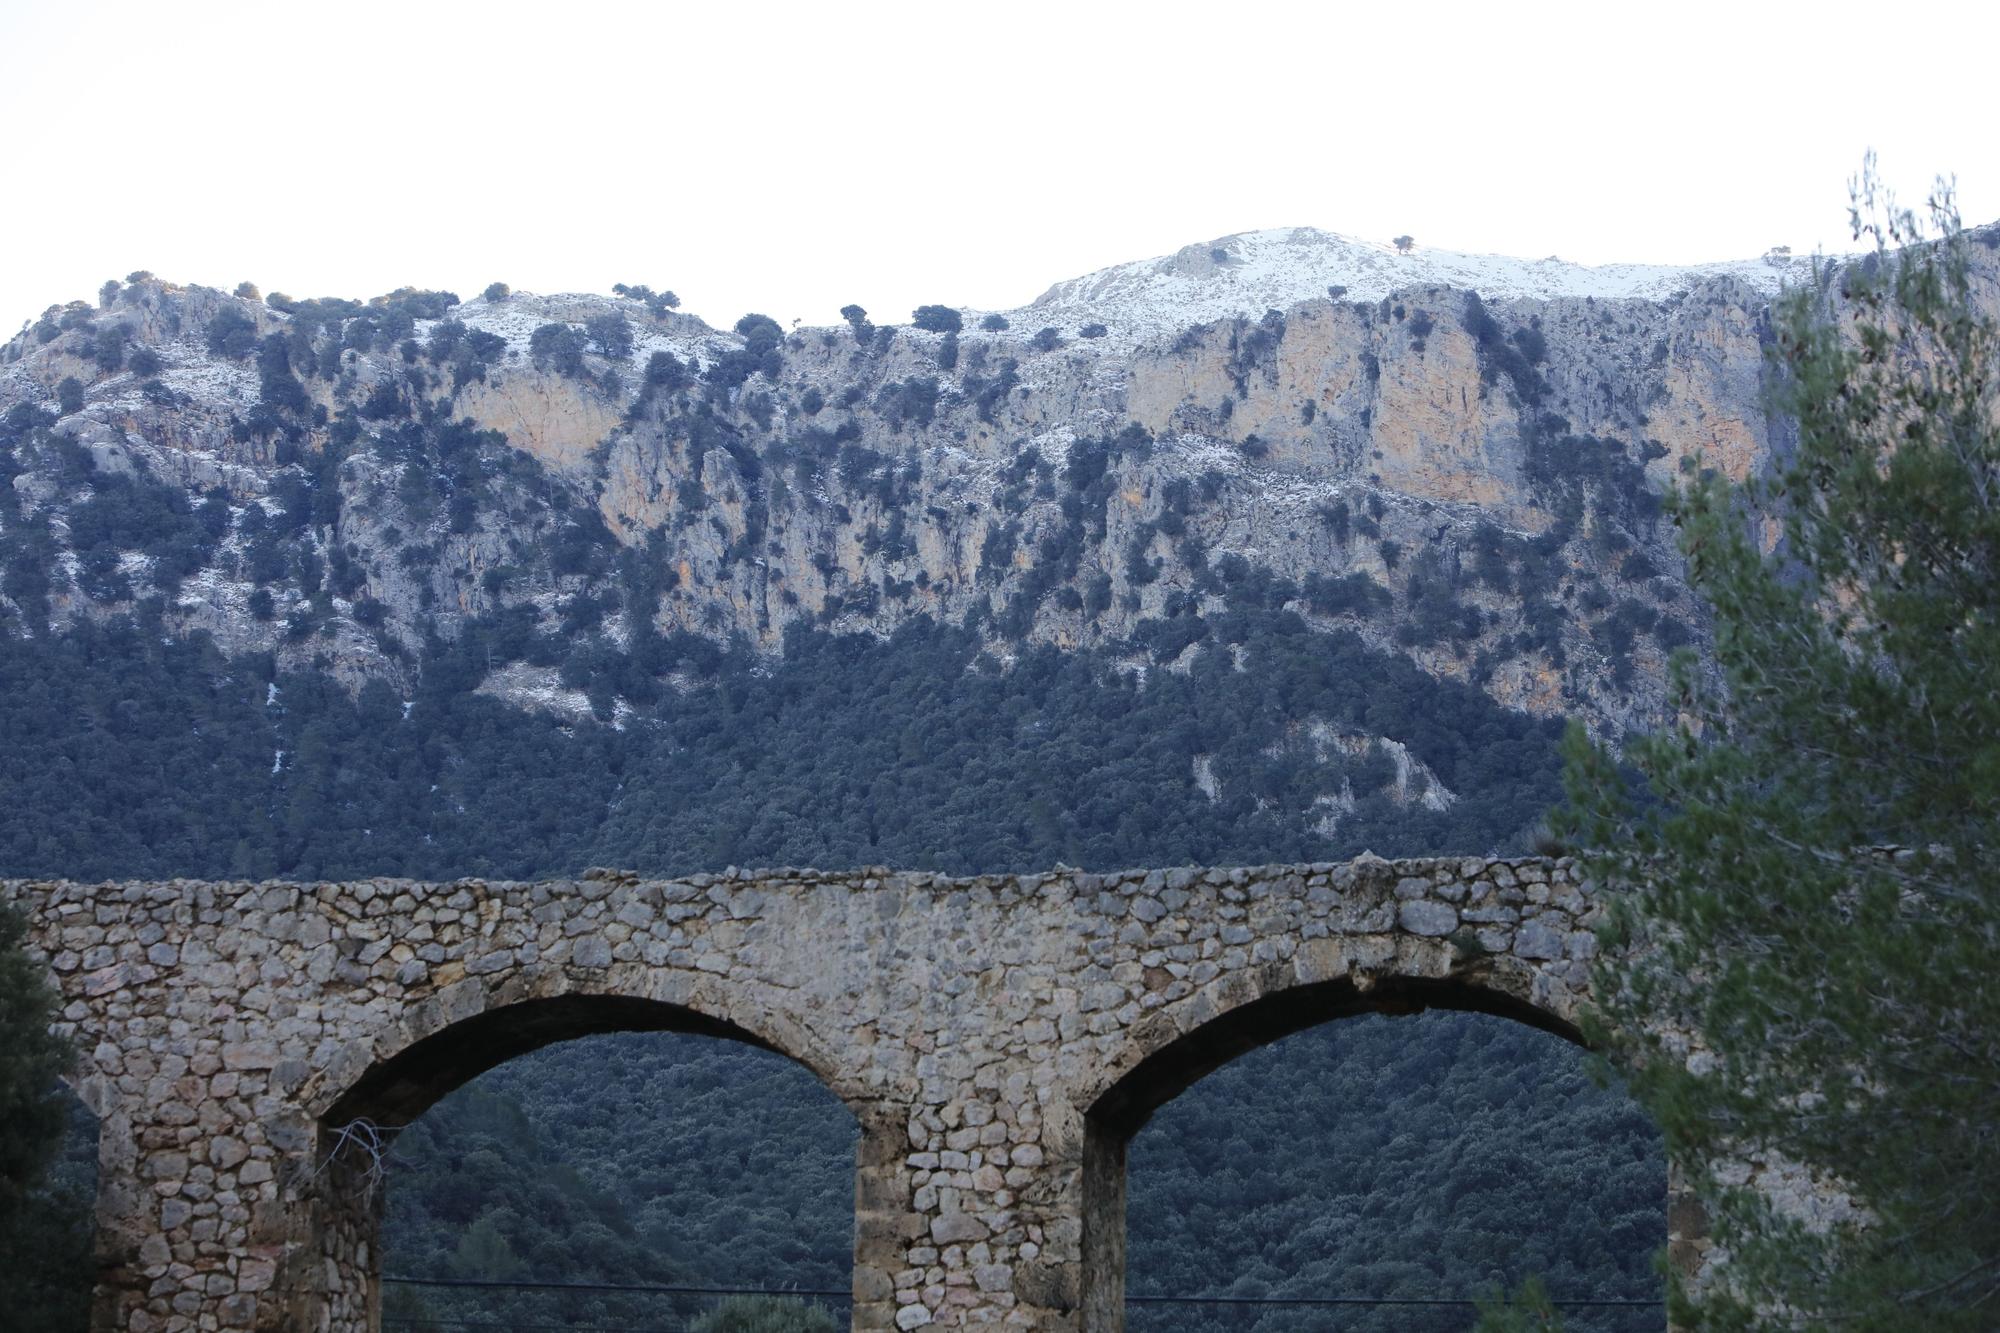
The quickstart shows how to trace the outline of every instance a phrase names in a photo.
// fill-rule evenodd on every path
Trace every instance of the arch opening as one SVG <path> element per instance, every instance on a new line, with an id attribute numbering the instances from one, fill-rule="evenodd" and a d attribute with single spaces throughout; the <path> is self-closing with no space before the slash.
<path id="1" fill-rule="evenodd" d="M 1651 1307 L 1571 1306 L 1568 1326 L 1591 1333 L 1633 1333 L 1665 1324 L 1650 1261 L 1667 1239 L 1668 1172 L 1659 1133 L 1621 1092 L 1597 1087 L 1575 1025 L 1514 996 L 1461 979 L 1385 978 L 1364 992 L 1345 979 L 1272 993 L 1215 1018 L 1138 1061 L 1099 1096 L 1085 1116 L 1083 1276 L 1086 1330 L 1257 1330 L 1262 1333 L 1333 1326 L 1358 1330 L 1462 1330 L 1474 1316 L 1469 1307 L 1161 1304 L 1130 1296 L 1227 1296 L 1242 1300 L 1457 1298 L 1482 1294 L 1537 1272 L 1565 1299 L 1646 1299 Z"/>
<path id="2" fill-rule="evenodd" d="M 1229 1010 L 1147 1056 L 1100 1095 L 1088 1110 L 1089 1119 L 1106 1131 L 1130 1138 L 1162 1106 L 1211 1072 L 1238 1058 L 1292 1034 L 1339 1019 L 1371 1013 L 1399 1016 L 1437 1009 L 1490 1014 L 1550 1033 L 1580 1047 L 1585 1045 L 1581 1032 L 1567 1020 L 1511 994 L 1456 978 L 1402 977 L 1381 978 L 1364 991 L 1350 977 L 1290 987 Z"/>
<path id="3" fill-rule="evenodd" d="M 470 1016 L 416 1041 L 386 1059 L 373 1064 L 343 1092 L 321 1116 L 322 1124 L 336 1126 L 363 1119 L 385 1126 L 399 1126 L 421 1114 L 436 1101 L 490 1069 L 551 1044 L 591 1036 L 622 1032 L 667 1032 L 720 1038 L 776 1053 L 811 1069 L 805 1059 L 763 1036 L 731 1022 L 679 1004 L 631 996 L 575 993 L 515 1002 Z"/>
<path id="4" fill-rule="evenodd" d="M 367 1068 L 318 1118 L 326 1171 L 323 1255 L 341 1275 L 332 1325 L 373 1330 L 433 1327 L 438 1319 L 619 1326 L 702 1327 L 722 1302 L 716 1297 L 510 1285 L 545 1282 L 632 1287 L 793 1288 L 813 1294 L 782 1302 L 796 1318 L 817 1309 L 829 1328 L 844 1321 L 852 1283 L 858 1119 L 804 1058 L 743 1026 L 669 1002 L 613 995 L 564 995 L 518 1002 L 460 1020 Z M 386 1129 L 379 1161 L 339 1135 L 358 1122 Z"/>

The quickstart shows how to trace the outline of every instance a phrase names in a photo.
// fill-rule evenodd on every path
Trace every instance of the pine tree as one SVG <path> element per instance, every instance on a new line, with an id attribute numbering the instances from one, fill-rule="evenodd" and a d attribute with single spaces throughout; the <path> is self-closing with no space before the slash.
<path id="1" fill-rule="evenodd" d="M 1630 745 L 1624 767 L 1572 730 L 1568 822 L 1599 882 L 1624 890 L 1609 961 L 1599 973 L 1602 1039 L 1704 1192 L 1713 1239 L 1727 1254 L 1718 1283 L 1674 1297 L 1682 1319 L 1702 1328 L 1991 1329 L 2000 1318 L 2000 878 L 1993 847 L 2000 814 L 2000 369 L 1991 282 L 1941 185 L 1926 228 L 1877 189 L 1872 161 L 1854 190 L 1853 228 L 1874 250 L 1857 262 L 1821 266 L 1815 282 L 1783 299 L 1774 325 L 1780 408 L 1796 425 L 1796 446 L 1767 479 L 1735 485 L 1709 473 L 1693 477 L 1674 503 L 1692 583 L 1714 608 L 1713 663 L 1677 662 L 1678 724 Z M 1807 1220 L 1752 1189 L 1717 1183 L 1709 1169 L 1756 1158 L 1802 1164 L 1857 1205 Z M 1700 1033 L 1691 1050 L 1674 1031 Z"/>
<path id="2" fill-rule="evenodd" d="M 19 912 L 0 905 L 0 1221 L 10 1216 L 39 1184 L 61 1138 L 66 1118 L 58 1095 L 58 1078 L 68 1064 L 68 1045 L 49 1030 L 54 1017 L 54 996 L 40 972 L 21 949 L 27 927 Z"/>
<path id="3" fill-rule="evenodd" d="M 0 1274 L 6 1274 L 6 1326 L 64 1332 L 85 1327 L 90 1287 L 89 1203 L 70 1184 L 52 1185 L 48 1175 L 66 1130 L 67 1113 L 57 1080 L 69 1061 L 69 1045 L 49 1030 L 55 1018 L 55 999 L 40 970 L 21 949 L 26 927 L 20 913 L 0 904 Z"/>

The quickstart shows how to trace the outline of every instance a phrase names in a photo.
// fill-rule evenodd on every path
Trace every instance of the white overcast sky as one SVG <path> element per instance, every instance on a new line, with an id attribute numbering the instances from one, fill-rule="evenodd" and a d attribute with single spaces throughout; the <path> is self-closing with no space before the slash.
<path id="1" fill-rule="evenodd" d="M 1029 301 L 1055 280 L 1237 231 L 1306 224 L 1377 240 L 1408 232 L 1428 246 L 1575 260 L 1688 262 L 1845 245 L 1846 182 L 1869 147 L 1912 203 L 1939 172 L 1956 173 L 1967 222 L 2000 219 L 1992 70 L 2000 4 L 1510 3 L 1131 4 L 595 3 L 112 3 L 0 0 L 0 331 L 139 267 L 180 282 L 364 298 L 408 283 L 473 294 L 495 279 L 532 291 L 605 291 L 616 281 L 676 289 L 690 310 L 721 326 L 748 310 L 826 324 L 851 300 L 889 323 L 924 301 L 1005 309 Z"/>

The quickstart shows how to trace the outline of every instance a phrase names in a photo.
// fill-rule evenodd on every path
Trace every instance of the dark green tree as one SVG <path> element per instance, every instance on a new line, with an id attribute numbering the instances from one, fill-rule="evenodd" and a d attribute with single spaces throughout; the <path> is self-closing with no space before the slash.
<path id="1" fill-rule="evenodd" d="M 7 1292 L 10 1326 L 54 1330 L 82 1330 L 87 1297 L 88 1205 L 68 1193 L 49 1189 L 48 1173 L 64 1136 L 66 1112 L 58 1081 L 70 1058 L 68 1043 L 50 1031 L 57 1012 L 54 993 L 22 948 L 26 922 L 14 908 L 0 904 L 0 1271 L 10 1275 Z"/>
<path id="2" fill-rule="evenodd" d="M 258 342 L 255 321 L 233 305 L 221 307 L 208 323 L 205 330 L 206 344 L 211 352 L 237 359 L 246 358 L 256 350 Z"/>
<path id="3" fill-rule="evenodd" d="M 62 415 L 69 416 L 82 409 L 85 399 L 82 383 L 73 376 L 65 376 L 57 386 L 57 396 Z"/>
<path id="4" fill-rule="evenodd" d="M 630 358 L 634 341 L 632 326 L 623 314 L 612 312 L 589 317 L 586 321 L 585 333 L 597 352 L 611 360 L 625 360 Z"/>
<path id="5" fill-rule="evenodd" d="M 948 306 L 934 304 L 917 307 L 913 312 L 912 321 L 915 327 L 926 331 L 949 334 L 962 332 L 963 320 L 959 311 Z"/>
<path id="6" fill-rule="evenodd" d="M 558 374 L 570 378 L 581 376 L 585 371 L 584 355 L 588 346 L 584 333 L 567 324 L 549 323 L 535 328 L 530 339 L 530 353 L 537 367 L 552 365 Z"/>
<path id="7" fill-rule="evenodd" d="M 49 1030 L 55 1015 L 55 995 L 22 948 L 26 930 L 24 918 L 10 906 L 0 906 L 0 1216 L 10 1215 L 39 1182 L 63 1131 L 64 1115 L 57 1094 L 57 1081 L 70 1059 L 67 1044 Z"/>
<path id="8" fill-rule="evenodd" d="M 2000 871 L 1992 846 L 2000 815 L 2000 447 L 2000 334 L 1977 296 L 1987 278 L 1942 186 L 1928 228 L 1878 192 L 1871 164 L 1855 187 L 1854 230 L 1874 247 L 1861 261 L 1826 267 L 1781 303 L 1774 332 L 1781 407 L 1796 424 L 1797 447 L 1769 478 L 1739 485 L 1702 473 L 1673 501 L 1693 584 L 1714 608 L 1714 661 L 1677 661 L 1679 723 L 1628 747 L 1629 770 L 1572 732 L 1566 820 L 1600 882 L 1623 888 L 1615 959 L 1601 970 L 1603 1036 L 1704 1192 L 1715 1240 L 1731 1254 L 1717 1289 L 1678 1296 L 1686 1317 L 1706 1328 L 1992 1329 L 2000 1300 Z M 1801 1164 L 1860 1206 L 1811 1226 L 1751 1189 L 1722 1187 L 1709 1170 L 1754 1155 Z M 1700 1033 L 1693 1052 L 1675 1032 Z"/>
<path id="9" fill-rule="evenodd" d="M 736 332 L 745 339 L 747 348 L 759 356 L 782 342 L 783 334 L 781 326 L 771 317 L 753 312 L 741 317 L 734 326 Z"/>
<path id="10" fill-rule="evenodd" d="M 851 328 L 856 344 L 866 347 L 874 336 L 874 325 L 870 322 L 866 309 L 857 304 L 850 304 L 842 307 L 839 313 Z"/>

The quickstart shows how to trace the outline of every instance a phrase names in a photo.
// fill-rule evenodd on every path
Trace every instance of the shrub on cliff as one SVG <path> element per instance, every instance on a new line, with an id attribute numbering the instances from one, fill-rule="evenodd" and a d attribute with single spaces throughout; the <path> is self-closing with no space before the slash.
<path id="1" fill-rule="evenodd" d="M 548 323 L 535 328 L 530 339 L 530 353 L 537 367 L 552 367 L 560 376 L 573 377 L 581 375 L 585 369 L 583 358 L 587 345 L 583 333 L 568 325 L 559 323 Z"/>
<path id="2" fill-rule="evenodd" d="M 205 344 L 212 353 L 236 359 L 246 358 L 257 349 L 256 323 L 234 305 L 224 305 L 209 321 L 205 330 Z"/>
<path id="3" fill-rule="evenodd" d="M 777 321 L 766 315 L 752 312 L 741 317 L 734 326 L 735 332 L 745 339 L 746 350 L 759 355 L 775 347 L 782 341 L 783 331 Z"/>
<path id="4" fill-rule="evenodd" d="M 749 313 L 736 321 L 735 330 L 744 340 L 744 347 L 722 354 L 704 372 L 704 378 L 718 390 L 733 389 L 743 384 L 752 373 L 762 372 L 772 379 L 781 373 L 783 365 L 783 332 L 781 326 L 771 317 L 758 313 Z"/>
<path id="5" fill-rule="evenodd" d="M 586 322 L 585 333 L 600 354 L 612 360 L 624 360 L 629 358 L 633 347 L 634 337 L 630 321 L 622 314 L 613 312 L 590 317 Z"/>

